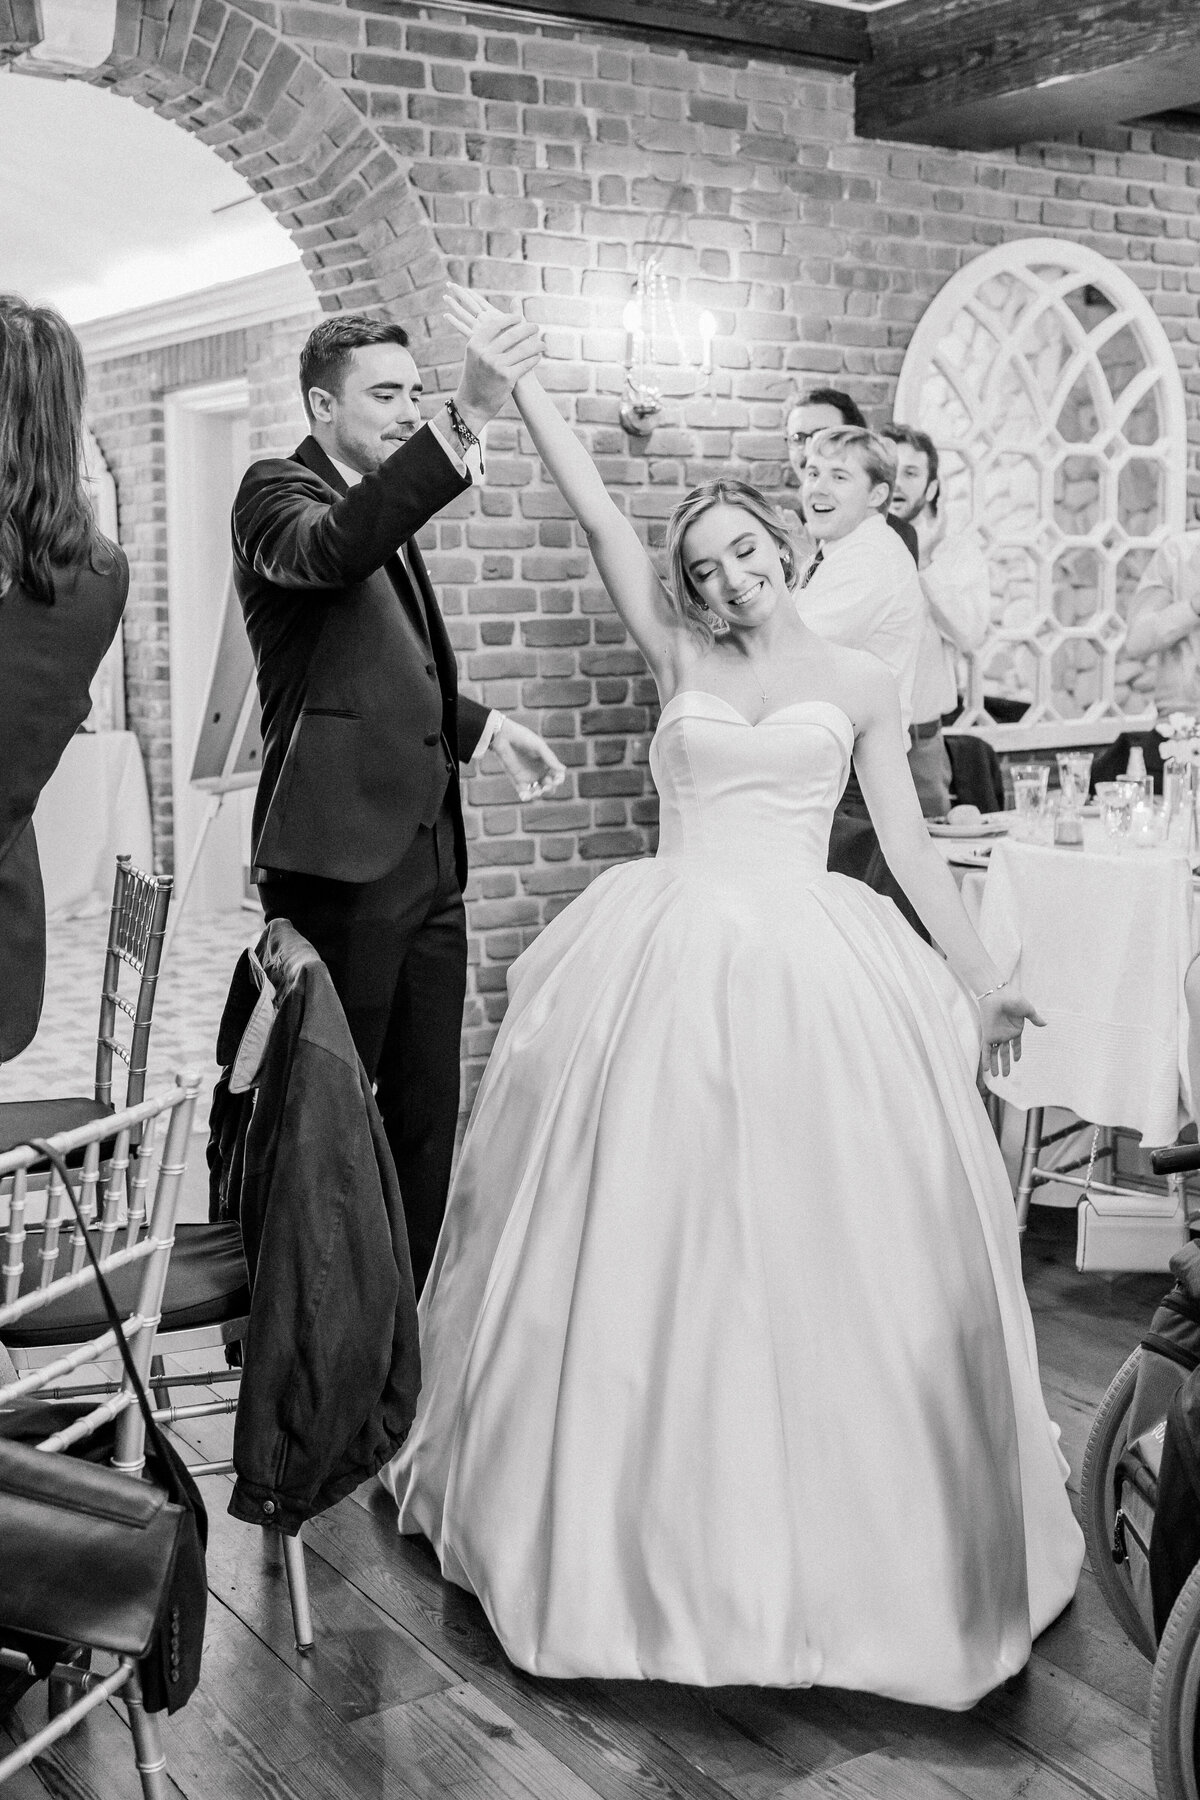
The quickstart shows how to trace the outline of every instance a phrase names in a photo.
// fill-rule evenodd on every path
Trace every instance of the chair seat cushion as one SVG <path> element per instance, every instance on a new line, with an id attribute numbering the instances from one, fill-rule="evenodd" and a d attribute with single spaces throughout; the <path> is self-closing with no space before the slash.
<path id="1" fill-rule="evenodd" d="M 249 1315 L 250 1294 L 240 1229 L 235 1223 L 176 1225 L 159 1330 L 164 1333 L 226 1323 Z M 79 1342 L 101 1335 L 110 1326 L 94 1283 L 67 1294 L 0 1332 L 0 1339 L 13 1350 Z M 119 1312 L 125 1318 L 134 1311 L 145 1264 L 137 1263 L 115 1270 L 108 1281 Z M 30 1232 L 25 1242 L 21 1293 L 29 1291 L 37 1285 L 39 1270 L 37 1232 Z M 56 1274 L 66 1273 L 70 1265 L 69 1234 L 64 1228 Z"/>
<path id="2" fill-rule="evenodd" d="M 90 1097 L 62 1097 L 0 1103 L 0 1154 L 32 1139 L 43 1139 L 82 1127 L 113 1113 L 113 1106 Z M 82 1159 L 81 1151 L 67 1160 L 73 1163 Z"/>

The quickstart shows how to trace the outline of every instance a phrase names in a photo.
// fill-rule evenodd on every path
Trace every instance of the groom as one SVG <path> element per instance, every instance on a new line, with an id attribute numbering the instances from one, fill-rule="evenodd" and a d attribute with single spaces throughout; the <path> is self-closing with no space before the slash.
<path id="1" fill-rule="evenodd" d="M 458 392 L 422 424 L 422 381 L 401 326 L 362 315 L 337 315 L 314 328 L 300 357 L 301 391 L 311 430 L 291 458 L 255 462 L 244 476 L 233 509 L 234 576 L 256 664 L 263 719 L 263 767 L 252 823 L 254 876 L 268 921 L 285 916 L 313 944 L 328 967 L 380 1110 L 401 1186 L 418 1293 L 430 1265 L 446 1201 L 459 1102 L 459 1048 L 466 975 L 466 850 L 457 768 L 491 745 L 525 800 L 558 785 L 566 771 L 537 734 L 459 694 L 455 658 L 414 534 L 483 474 L 481 433 L 541 354 L 536 327 L 506 315 L 481 323 L 467 346 Z"/>

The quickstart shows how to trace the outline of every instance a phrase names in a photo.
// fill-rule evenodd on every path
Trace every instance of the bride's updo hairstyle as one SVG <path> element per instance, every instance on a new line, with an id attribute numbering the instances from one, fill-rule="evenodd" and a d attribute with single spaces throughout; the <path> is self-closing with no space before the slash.
<path id="1" fill-rule="evenodd" d="M 696 591 L 688 575 L 684 559 L 684 541 L 689 528 L 708 511 L 719 505 L 727 505 L 749 513 L 776 543 L 788 588 L 795 588 L 800 565 L 796 543 L 783 515 L 756 487 L 733 479 L 721 478 L 704 484 L 686 495 L 672 513 L 668 531 L 669 580 L 666 588 L 673 609 L 685 624 L 711 643 L 716 637 L 709 608 Z"/>

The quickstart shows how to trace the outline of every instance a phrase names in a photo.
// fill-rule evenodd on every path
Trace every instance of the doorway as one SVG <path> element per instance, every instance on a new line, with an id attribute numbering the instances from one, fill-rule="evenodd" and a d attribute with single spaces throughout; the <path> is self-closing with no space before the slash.
<path id="1" fill-rule="evenodd" d="M 243 378 L 179 390 L 167 396 L 164 407 L 174 842 L 174 867 L 177 885 L 188 871 L 209 807 L 209 795 L 190 786 L 190 775 L 231 580 L 230 513 L 237 488 L 249 461 L 249 389 Z M 207 831 L 187 902 L 189 912 L 210 913 L 232 910 L 254 895 L 248 883 L 252 788 L 229 793 Z"/>

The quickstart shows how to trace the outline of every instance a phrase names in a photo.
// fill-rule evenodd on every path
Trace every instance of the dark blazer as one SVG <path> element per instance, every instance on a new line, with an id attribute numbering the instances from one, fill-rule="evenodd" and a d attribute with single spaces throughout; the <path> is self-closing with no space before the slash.
<path id="1" fill-rule="evenodd" d="M 71 738 L 90 711 L 89 686 L 116 632 L 128 593 L 129 565 L 121 550 L 103 539 L 88 563 L 55 571 L 53 605 L 36 600 L 17 584 L 0 593 L 0 1062 L 16 1056 L 34 1038 L 41 1012 L 46 962 L 46 932 L 44 896 L 32 816 L 40 795 Z"/>
<path id="2" fill-rule="evenodd" d="M 469 484 L 424 426 L 376 471 L 350 490 L 313 437 L 306 438 L 291 458 L 256 462 L 243 478 L 233 509 L 234 577 L 256 663 L 263 716 L 264 762 L 252 821 L 254 864 L 360 884 L 380 878 L 400 861 L 420 824 L 432 824 L 449 787 L 460 884 L 467 876 L 456 763 L 469 761 L 486 723 L 488 709 L 458 694 L 455 658 L 413 534 Z M 395 552 L 405 544 L 417 592 Z"/>
<path id="3" fill-rule="evenodd" d="M 216 1055 L 224 1070 L 215 1090 L 210 1121 L 210 1217 L 239 1220 L 251 1282 L 251 1308 L 234 1437 L 235 1486 L 229 1509 L 238 1518 L 292 1532 L 373 1474 L 400 1447 L 410 1427 L 421 1382 L 415 1297 L 403 1205 L 382 1122 L 327 969 L 307 940 L 283 919 L 272 921 L 256 949 L 275 991 L 274 1013 L 253 1088 L 231 1095 L 228 1074 L 257 997 L 245 952 L 236 967 L 220 1028 Z"/>

